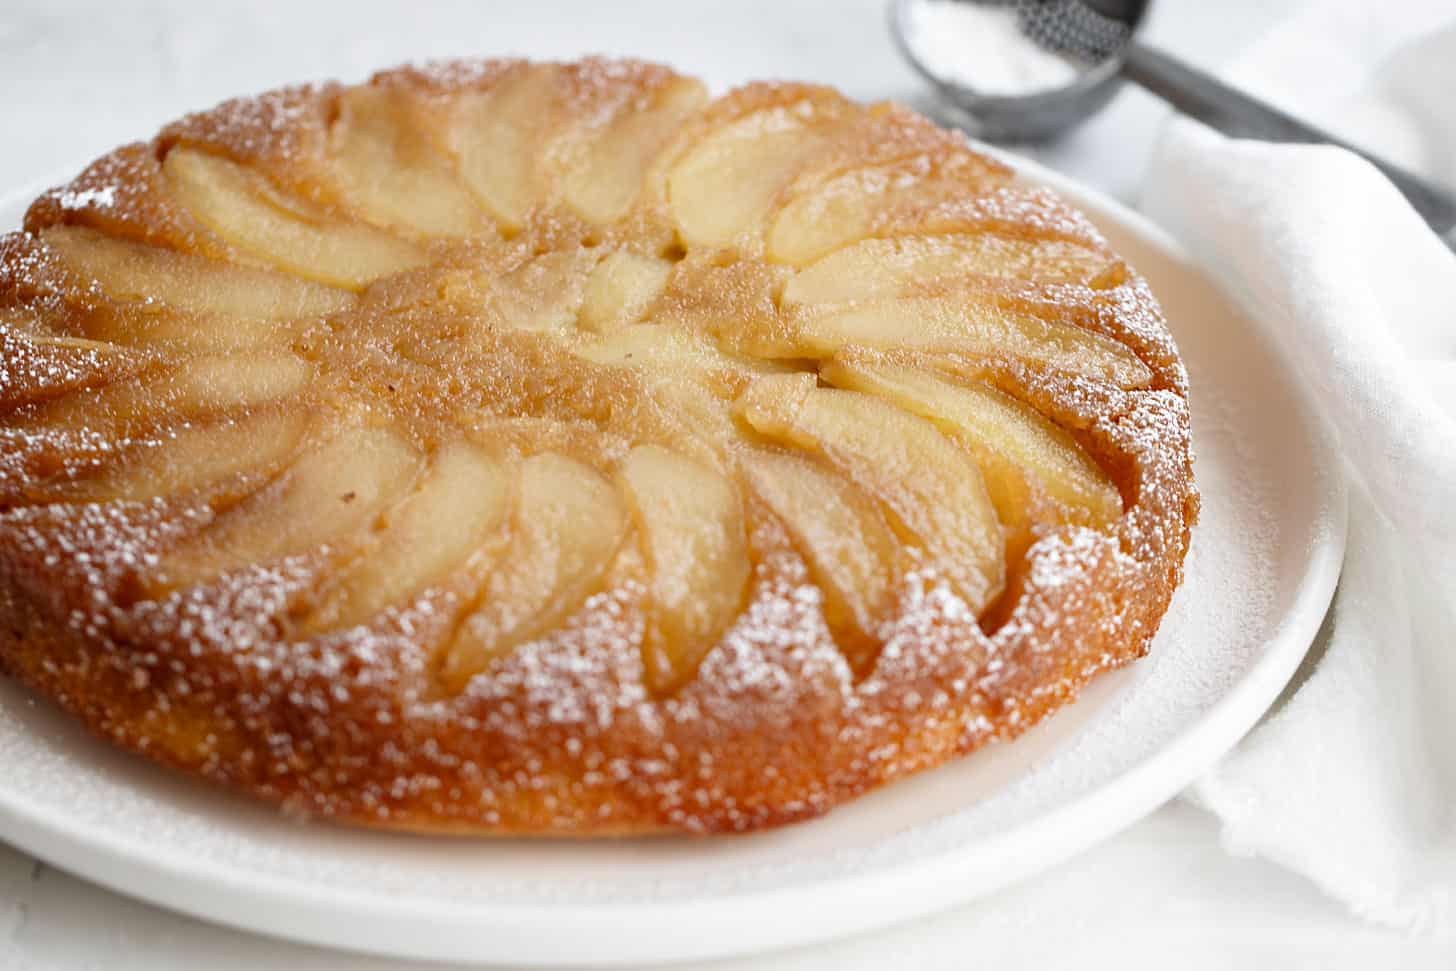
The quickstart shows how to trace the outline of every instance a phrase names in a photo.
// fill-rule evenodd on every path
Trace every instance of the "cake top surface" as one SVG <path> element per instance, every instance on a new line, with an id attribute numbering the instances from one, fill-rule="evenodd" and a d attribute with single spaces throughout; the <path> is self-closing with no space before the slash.
<path id="1" fill-rule="evenodd" d="M 1175 580 L 1191 513 L 1185 376 L 1152 295 L 1082 215 L 903 107 L 856 104 L 821 86 L 756 83 L 711 101 L 698 82 L 652 64 L 594 59 L 572 64 L 461 61 L 384 72 L 362 86 L 308 85 L 226 103 L 104 157 L 32 206 L 24 230 L 0 240 L 0 563 L 13 611 L 84 650 L 36 681 L 82 678 L 98 696 L 94 717 L 122 741 L 314 813 L 389 822 L 572 831 L 638 825 L 733 829 L 810 814 L 859 789 L 1026 725 L 1088 676 L 1145 646 Z M 782 776 L 717 767 L 727 750 Z"/>

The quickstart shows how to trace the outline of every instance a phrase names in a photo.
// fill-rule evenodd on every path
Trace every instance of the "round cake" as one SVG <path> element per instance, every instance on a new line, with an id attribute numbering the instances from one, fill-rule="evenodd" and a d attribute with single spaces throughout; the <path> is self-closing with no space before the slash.
<path id="1" fill-rule="evenodd" d="M 699 82 L 650 63 L 592 59 L 567 64 L 467 60 L 385 71 L 361 86 L 305 85 L 224 103 L 106 155 L 31 205 L 22 230 L 0 240 L 0 668 L 119 746 L 310 817 L 429 832 L 574 835 L 742 831 L 811 817 L 872 788 L 1018 733 L 1074 697 L 1090 678 L 1146 653 L 1177 584 L 1196 512 L 1185 373 L 1150 289 L 1079 213 L 951 134 L 896 104 L 859 105 L 822 86 L 762 82 L 711 100 Z"/>

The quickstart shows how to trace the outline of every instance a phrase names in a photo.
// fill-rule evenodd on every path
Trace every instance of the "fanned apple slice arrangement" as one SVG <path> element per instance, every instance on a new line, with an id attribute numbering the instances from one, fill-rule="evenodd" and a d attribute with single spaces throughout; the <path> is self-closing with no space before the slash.
<path id="1" fill-rule="evenodd" d="M 755 84 L 710 101 L 699 82 L 636 61 L 464 62 L 383 72 L 366 85 L 293 88 L 220 106 L 109 155 L 32 206 L 24 230 L 0 242 L 0 435 L 0 610 L 16 629 L 3 663 L 123 743 L 314 814 L 428 830 L 571 832 L 746 828 L 811 815 L 872 785 L 1026 726 L 1092 676 L 1143 651 L 1176 583 L 1194 509 L 1183 373 L 1148 291 L 1081 216 L 909 111 L 799 84 Z M 64 614 L 65 598 L 85 588 L 91 601 Z"/>

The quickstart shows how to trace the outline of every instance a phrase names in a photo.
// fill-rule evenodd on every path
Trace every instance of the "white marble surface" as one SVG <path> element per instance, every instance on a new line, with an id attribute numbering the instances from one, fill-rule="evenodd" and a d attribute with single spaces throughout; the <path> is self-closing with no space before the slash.
<path id="1" fill-rule="evenodd" d="M 306 78 L 356 78 L 393 61 L 451 54 L 516 53 L 566 57 L 591 52 L 629 53 L 676 63 L 721 85 L 752 77 L 793 77 L 829 82 L 858 97 L 920 101 L 922 89 L 886 43 L 882 0 L 751 0 L 711 5 L 657 0 L 412 3 L 198 2 L 194 0 L 5 0 L 0 7 L 0 191 L 52 179 L 120 142 L 145 135 L 176 114 L 239 93 Z M 1276 967 L 1287 968 L 1452 967 L 1456 941 L 1404 936 L 1359 922 L 1298 878 L 1260 861 L 1236 859 L 1220 850 L 1213 821 L 1198 810 L 1177 802 L 1088 854 L 996 898 L 873 936 L 715 967 L 796 969 L 909 967 L 958 970 L 972 963 L 1013 968 L 1153 967 L 1174 959 L 1180 968 Z M 401 967 L 254 937 L 179 917 L 98 889 L 0 844 L 0 970 L 38 971 L 298 968 L 302 971 Z M 1125 199 L 1135 200 L 1143 165 L 1165 111 L 1148 96 L 1129 90 L 1093 123 L 1037 157 Z M 1161 0 L 1148 36 L 1206 66 L 1215 67 L 1289 8 L 1293 0 Z"/>

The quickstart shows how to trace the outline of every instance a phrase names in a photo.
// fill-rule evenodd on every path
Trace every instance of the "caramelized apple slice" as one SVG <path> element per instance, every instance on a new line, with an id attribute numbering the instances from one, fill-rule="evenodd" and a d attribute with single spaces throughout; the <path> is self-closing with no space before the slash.
<path id="1" fill-rule="evenodd" d="M 1089 248 L 1062 241 L 1036 241 L 984 234 L 939 236 L 865 240 L 832 253 L 797 274 L 785 287 L 782 300 L 787 304 L 825 304 L 909 295 L 959 280 L 969 274 L 1051 282 L 1082 282 L 1096 276 L 1110 261 Z"/>
<path id="2" fill-rule="evenodd" d="M 141 447 L 124 457 L 120 464 L 98 476 L 73 483 L 62 491 L 65 499 L 84 501 L 144 501 L 191 491 L 240 475 L 271 476 L 295 453 L 303 439 L 308 420 L 303 415 L 290 411 L 246 417 L 217 425 L 199 424 L 179 428 L 157 443 Z"/>
<path id="3" fill-rule="evenodd" d="M 304 454 L 275 482 L 224 513 L 202 533 L 162 557 L 152 583 L 153 595 L 206 581 L 224 571 L 315 549 L 323 545 L 354 541 L 373 524 L 376 518 L 410 488 L 422 461 L 409 443 L 391 429 L 365 424 L 350 424 L 321 446 Z"/>
<path id="4" fill-rule="evenodd" d="M 875 301 L 841 308 L 801 308 L 795 316 L 794 337 L 788 343 L 785 356 L 827 357 L 846 347 L 857 346 L 879 349 L 913 349 L 954 352 L 989 357 L 1007 357 L 1062 369 L 1129 388 L 1145 386 L 1152 378 L 1148 369 L 1127 347 L 1106 337 L 1068 323 L 1051 321 L 999 305 L 990 295 L 954 294 L 941 297 Z"/>
<path id="5" fill-rule="evenodd" d="M 641 377 L 668 424 L 672 427 L 671 438 L 693 457 L 726 471 L 725 455 L 740 438 L 728 404 L 739 382 L 746 380 L 752 374 L 783 370 L 773 364 L 729 356 L 704 339 L 661 325 L 641 323 L 607 336 L 581 342 L 572 348 L 574 354 L 600 365 L 631 369 Z M 632 427 L 628 434 L 645 437 L 643 428 Z"/>
<path id="6" fill-rule="evenodd" d="M 868 394 L 815 387 L 812 374 L 761 378 L 739 400 L 740 415 L 757 431 L 773 440 L 824 455 L 827 460 L 894 515 L 891 522 L 927 553 L 931 564 L 977 614 L 1003 587 L 1005 572 L 1003 536 L 979 469 L 971 457 L 928 422 Z"/>
<path id="7" fill-rule="evenodd" d="M 586 149 L 580 161 L 563 175 L 561 189 L 565 202 L 588 220 L 599 224 L 613 222 L 624 216 L 642 189 L 644 175 L 653 160 L 678 130 L 684 121 L 706 101 L 706 93 L 701 83 L 690 78 L 673 78 L 654 93 L 650 105 L 621 113 Z"/>
<path id="8" fill-rule="evenodd" d="M 684 376 L 707 370 L 758 368 L 758 362 L 731 357 L 709 342 L 695 335 L 662 325 L 646 323 L 631 326 L 606 336 L 585 340 L 573 347 L 573 353 L 592 362 L 652 371 L 673 376 Z"/>
<path id="9" fill-rule="evenodd" d="M 214 357 L 195 359 L 182 366 L 171 382 L 180 403 L 197 410 L 210 410 L 239 405 L 253 405 L 290 396 L 301 390 L 312 375 L 312 366 L 290 354 L 280 353 L 270 355 Z"/>
<path id="10" fill-rule="evenodd" d="M 560 624 L 599 588 L 625 534 L 628 518 L 614 489 L 597 471 L 575 460 L 553 453 L 541 453 L 522 462 L 518 485 L 519 498 L 512 520 L 512 539 L 482 592 L 478 609 L 465 619 L 444 652 L 440 676 L 447 689 L 457 691 L 495 659 Z"/>
<path id="11" fill-rule="evenodd" d="M 168 153 L 162 167 L 174 194 L 208 227 L 243 253 L 299 276 L 346 289 L 361 289 L 376 278 L 425 264 L 424 253 L 412 244 L 365 225 L 326 220 L 321 214 L 307 210 L 301 201 L 283 196 L 260 176 L 231 161 L 179 146 Z"/>
<path id="12" fill-rule="evenodd" d="M 459 159 L 460 175 L 499 223 L 510 232 L 521 229 L 531 209 L 544 197 L 547 184 L 542 172 L 540 156 L 557 123 L 556 92 L 560 67 L 550 64 L 519 66 L 485 92 L 460 97 L 451 131 L 453 149 Z"/>
<path id="13" fill-rule="evenodd" d="M 312 367 L 292 354 L 264 353 L 195 358 L 182 362 L 166 373 L 146 376 L 140 381 L 115 383 L 99 391 L 88 391 L 57 400 L 37 415 L 37 424 L 55 428 L 83 428 L 113 434 L 163 419 L 186 418 L 226 409 L 259 405 L 295 395 L 305 387 L 313 372 Z"/>
<path id="14" fill-rule="evenodd" d="M 668 261 L 619 249 L 610 254 L 595 267 L 587 281 L 579 318 L 581 327 L 600 333 L 608 333 L 639 321 L 666 287 L 673 265 Z"/>
<path id="15" fill-rule="evenodd" d="M 503 329 L 533 331 L 563 331 L 573 329 L 584 298 L 588 277 L 601 256 L 599 251 L 587 247 L 548 252 L 505 274 L 491 283 L 483 312 L 486 320 Z"/>
<path id="16" fill-rule="evenodd" d="M 156 302 L 197 314 L 215 313 L 240 318 L 274 320 L 327 315 L 348 307 L 354 299 L 351 293 L 279 273 L 235 265 L 110 237 L 83 227 L 58 226 L 45 230 L 42 238 L 78 273 L 96 281 L 111 300 L 134 302 Z"/>
<path id="17" fill-rule="evenodd" d="M 801 267 L 864 237 L 895 235 L 901 233 L 965 229 L 965 219 L 948 219 L 936 211 L 942 207 L 965 210 L 977 197 L 1011 180 L 1011 170 L 959 148 L 907 157 L 882 165 L 855 168 L 807 185 L 780 209 L 767 233 L 767 255 L 775 261 Z M 974 223 L 985 223 L 983 214 Z"/>
<path id="18" fill-rule="evenodd" d="M 456 444 L 441 450 L 419 488 L 386 514 L 384 525 L 369 544 L 332 583 L 303 629 L 310 632 L 362 624 L 386 608 L 403 603 L 460 569 L 503 524 L 510 507 L 510 478 L 506 470 L 485 451 L 473 445 Z"/>
<path id="19" fill-rule="evenodd" d="M 1018 477 L 1023 469 L 1032 475 L 1052 498 L 1071 508 L 1085 510 L 1097 523 L 1111 522 L 1122 514 L 1122 501 L 1116 486 L 1068 435 L 1030 407 L 984 385 L 959 385 L 911 367 L 837 362 L 822 370 L 824 379 L 838 386 L 875 394 L 966 438 L 978 453 L 991 452 L 981 463 L 993 498 L 999 507 L 1013 500 L 1019 490 L 1007 478 Z"/>
<path id="20" fill-rule="evenodd" d="M 667 415 L 681 428 L 681 432 L 673 436 L 671 444 L 689 458 L 727 473 L 733 468 L 728 457 L 741 441 L 741 435 L 732 413 L 730 400 L 712 392 L 702 381 L 681 377 L 674 379 L 664 377 L 654 383 L 652 390 L 654 399 Z"/>
<path id="21" fill-rule="evenodd" d="M 462 237 L 477 233 L 488 225 L 485 212 L 454 171 L 451 163 L 435 150 L 429 138 L 419 130 L 410 112 L 409 94 L 397 88 L 386 86 L 363 86 L 350 89 L 340 100 L 340 116 L 330 132 L 332 171 L 344 195 L 369 218 L 385 226 L 400 227 L 429 235 Z"/>
<path id="22" fill-rule="evenodd" d="M 90 389 L 107 386 L 136 376 L 148 363 L 145 358 L 116 345 L 69 337 L 55 336 L 30 329 L 24 330 L 0 327 L 0 414 L 29 405 L 55 406 L 48 403 L 67 395 L 75 396 L 96 393 Z"/>
<path id="23" fill-rule="evenodd" d="M 855 671 L 863 673 L 873 661 L 882 642 L 878 628 L 893 607 L 895 584 L 903 567 L 898 541 L 869 498 L 844 479 L 801 457 L 765 450 L 753 452 L 744 459 L 743 468 L 754 491 L 786 526 L 824 594 L 824 616 L 839 646 Z"/>
<path id="24" fill-rule="evenodd" d="M 807 193 L 787 201 L 774 219 L 767 235 L 766 252 L 771 260 L 795 266 L 805 266 L 838 248 L 870 234 L 873 224 L 872 201 L 865 198 L 855 183 L 858 172 L 827 181 L 825 188 Z M 841 191 L 826 191 L 837 185 Z"/>
<path id="25" fill-rule="evenodd" d="M 769 212 L 780 192 L 791 182 L 804 162 L 825 145 L 824 135 L 813 126 L 807 113 L 789 104 L 756 113 L 711 132 L 689 151 L 669 172 L 667 188 L 672 212 L 684 240 L 696 246 L 726 246 L 760 223 Z"/>
<path id="26" fill-rule="evenodd" d="M 576 344 L 571 352 L 594 363 L 634 371 L 657 407 L 647 412 L 633 412 L 627 433 L 640 441 L 658 438 L 649 431 L 649 424 L 689 456 L 726 472 L 732 467 L 726 457 L 740 438 L 728 402 L 748 375 L 760 370 L 760 362 L 731 357 L 701 338 L 653 323 L 639 323 L 616 333 Z"/>
<path id="27" fill-rule="evenodd" d="M 618 471 L 642 537 L 649 574 L 649 617 L 643 645 L 645 677 L 650 689 L 668 693 L 689 679 L 741 610 L 750 573 L 746 533 L 740 499 L 732 483 L 714 470 L 661 447 L 649 445 L 633 448 Z"/>
<path id="28" fill-rule="evenodd" d="M 138 312 L 113 315 L 98 314 L 84 321 L 87 334 L 98 339 L 145 349 L 166 345 L 186 353 L 211 354 L 230 352 L 245 352 L 286 343 L 307 327 L 308 318 L 249 318 L 218 315 L 192 314 L 162 306 L 149 307 L 142 303 Z"/>
<path id="29" fill-rule="evenodd" d="M 50 333 L 50 329 L 41 313 L 30 307 L 0 307 L 0 337 L 9 334 L 24 335 L 31 338 L 45 336 Z"/>
<path id="30" fill-rule="evenodd" d="M 31 347 L 62 352 L 68 351 L 89 354 L 103 355 L 119 353 L 123 350 L 113 343 L 75 336 L 45 332 L 35 329 L 20 331 L 18 327 L 16 331 L 24 334 L 23 343 Z"/>

